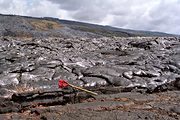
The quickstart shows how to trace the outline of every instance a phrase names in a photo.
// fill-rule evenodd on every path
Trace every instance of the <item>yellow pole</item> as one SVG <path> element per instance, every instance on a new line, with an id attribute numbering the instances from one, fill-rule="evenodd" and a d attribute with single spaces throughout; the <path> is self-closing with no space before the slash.
<path id="1" fill-rule="evenodd" d="M 96 93 L 83 88 L 73 85 L 68 83 L 69 85 L 70 86 L 77 89 L 81 90 L 94 95 L 99 95 Z"/>

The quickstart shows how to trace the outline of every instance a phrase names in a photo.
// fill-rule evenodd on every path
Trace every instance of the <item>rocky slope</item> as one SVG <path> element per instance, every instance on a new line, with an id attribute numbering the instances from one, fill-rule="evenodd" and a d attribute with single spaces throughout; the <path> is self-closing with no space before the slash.
<path id="1" fill-rule="evenodd" d="M 68 38 L 83 37 L 93 38 L 106 37 L 115 37 L 113 36 L 120 37 L 130 37 L 141 36 L 152 37 L 156 36 L 160 37 L 167 36 L 171 37 L 174 36 L 174 37 L 179 35 L 175 35 L 158 32 L 142 31 L 133 30 L 117 28 L 112 27 L 108 26 L 103 26 L 85 23 L 73 21 L 63 20 L 52 18 L 44 17 L 46 18 L 36 18 L 24 16 L 10 15 L 4 15 L 0 14 L 0 36 L 23 37 L 27 38 L 32 37 L 50 37 L 48 36 L 55 37 L 64 37 Z"/>

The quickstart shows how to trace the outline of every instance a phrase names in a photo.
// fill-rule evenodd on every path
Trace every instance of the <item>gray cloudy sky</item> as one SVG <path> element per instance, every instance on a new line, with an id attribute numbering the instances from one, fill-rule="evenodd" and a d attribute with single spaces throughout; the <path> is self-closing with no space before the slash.
<path id="1" fill-rule="evenodd" d="M 180 26 L 179 21 L 180 23 L 180 0 L 0 0 L 0 13 L 5 14 L 14 14 L 31 16 L 42 17 L 46 16 L 59 18 L 64 19 L 74 20 L 92 23 L 100 24 L 105 25 L 109 25 L 124 28 L 143 30 L 148 30 L 159 31 L 177 34 L 180 34 Z"/>

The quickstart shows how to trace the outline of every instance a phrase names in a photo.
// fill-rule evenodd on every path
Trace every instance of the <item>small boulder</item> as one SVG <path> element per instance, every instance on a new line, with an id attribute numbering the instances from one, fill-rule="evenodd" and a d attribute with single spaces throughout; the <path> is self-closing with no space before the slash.
<path id="1" fill-rule="evenodd" d="M 124 77 L 128 79 L 132 79 L 133 77 L 133 72 L 131 71 L 127 71 L 129 72 L 124 72 L 123 74 L 123 78 Z"/>

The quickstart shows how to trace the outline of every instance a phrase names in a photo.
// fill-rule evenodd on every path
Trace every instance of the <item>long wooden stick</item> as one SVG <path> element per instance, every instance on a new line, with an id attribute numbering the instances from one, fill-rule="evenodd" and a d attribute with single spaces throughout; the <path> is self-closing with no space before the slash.
<path id="1" fill-rule="evenodd" d="M 70 86 L 77 89 L 81 90 L 94 95 L 99 95 L 96 93 L 83 88 L 73 85 L 68 83 L 69 85 Z"/>

